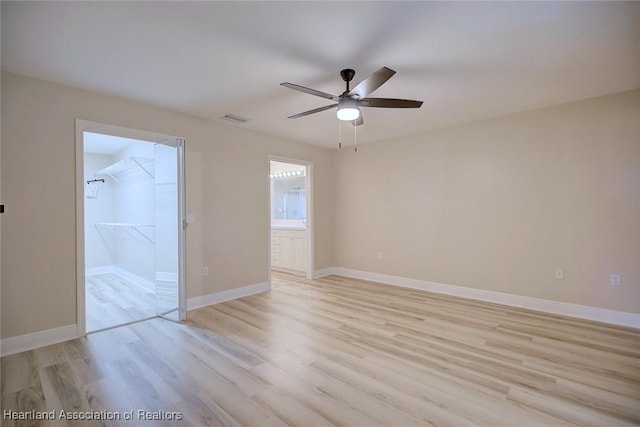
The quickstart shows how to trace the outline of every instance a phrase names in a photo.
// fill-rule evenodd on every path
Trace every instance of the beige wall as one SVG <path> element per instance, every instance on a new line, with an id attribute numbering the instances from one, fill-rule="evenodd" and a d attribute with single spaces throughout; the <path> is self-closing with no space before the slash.
<path id="1" fill-rule="evenodd" d="M 336 158 L 336 264 L 341 267 L 636 313 L 640 313 L 640 90 L 448 128 L 395 140 L 363 145 L 356 154 L 351 150 L 339 151 Z M 610 287 L 610 273 L 622 274 L 622 287 Z M 555 267 L 564 268 L 564 280 L 554 280 Z M 378 250 L 385 254 L 382 260 L 377 259 Z"/>
<path id="2" fill-rule="evenodd" d="M 132 102 L 5 73 L 2 74 L 1 196 L 8 209 L 3 216 L 1 289 L 2 339 L 76 323 L 75 125 L 76 118 L 185 137 L 187 141 L 187 210 L 197 216 L 187 233 L 187 277 L 189 298 L 268 280 L 268 154 L 314 162 L 316 269 L 336 266 L 630 312 L 640 312 L 640 90 L 438 130 L 419 135 L 361 146 L 356 155 L 352 150 L 330 151 L 251 132 L 238 127 L 211 122 Z M 622 274 L 623 287 L 609 287 L 609 273 Z M 555 267 L 563 267 L 566 280 L 558 281 L 552 277 Z M 209 266 L 210 275 L 202 278 L 199 268 Z M 384 252 L 384 260 L 377 260 L 378 251 Z"/>
<path id="3" fill-rule="evenodd" d="M 266 281 L 268 277 L 269 197 L 268 192 L 269 154 L 310 161 L 314 163 L 315 197 L 315 268 L 320 269 L 333 265 L 333 155 L 331 151 L 255 133 L 234 126 L 210 122 L 141 104 L 2 72 L 2 156 L 1 173 L 3 202 L 8 206 L 3 218 L 1 281 L 2 339 L 76 323 L 75 124 L 76 118 L 183 137 L 187 140 L 187 211 L 196 215 L 196 223 L 189 226 L 187 234 L 187 277 L 189 298 Z M 201 277 L 200 268 L 209 266 L 209 277 Z"/>

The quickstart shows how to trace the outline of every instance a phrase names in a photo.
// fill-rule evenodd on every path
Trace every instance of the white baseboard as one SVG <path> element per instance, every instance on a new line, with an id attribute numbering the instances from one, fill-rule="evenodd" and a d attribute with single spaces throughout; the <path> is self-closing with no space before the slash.
<path id="1" fill-rule="evenodd" d="M 363 271 L 339 267 L 331 267 L 314 271 L 313 277 L 318 278 L 333 275 L 337 275 L 402 287 L 473 299 L 545 312 L 630 327 L 640 328 L 640 314 L 631 313 L 529 297 L 420 280 Z M 6 356 L 78 338 L 78 325 L 69 325 L 48 330 L 2 339 L 0 343 L 0 356 Z M 267 281 L 237 288 L 188 299 L 186 309 L 191 310 L 235 299 L 269 291 L 271 286 Z M 115 272 L 111 270 L 94 273 L 87 271 L 87 275 Z"/>
<path id="2" fill-rule="evenodd" d="M 0 340 L 0 355 L 2 357 L 74 339 L 79 337 L 78 326 L 74 324 L 66 326 L 4 339 Z M 267 282 L 263 282 L 198 297 L 191 298 L 187 300 L 187 309 L 192 310 L 210 305 L 265 292 L 270 290 L 270 284 Z M 87 272 L 86 275 L 97 274 L 114 273 L 131 280 L 137 280 L 141 278 L 116 267 L 110 266 L 107 268 L 102 267 L 95 272 Z M 122 270 L 126 273 L 121 274 Z M 131 276 L 136 276 L 132 279 Z"/>
<path id="3" fill-rule="evenodd" d="M 78 326 L 74 324 L 38 332 L 2 339 L 0 342 L 0 356 L 6 356 L 43 347 L 48 345 L 55 344 L 77 338 L 78 336 Z"/>
<path id="4" fill-rule="evenodd" d="M 214 293 L 202 296 L 190 298 L 187 301 L 187 310 L 193 310 L 207 306 L 223 302 L 256 294 L 269 291 L 270 289 L 270 285 L 268 281 L 250 285 L 228 290 Z"/>
<path id="5" fill-rule="evenodd" d="M 612 310 L 601 308 L 516 295 L 479 289 L 465 287 L 382 274 L 339 267 L 332 267 L 316 271 L 313 277 L 322 277 L 332 274 L 391 285 L 449 295 L 523 308 L 549 313 L 590 320 L 636 328 L 640 328 L 640 314 Z"/>
<path id="6" fill-rule="evenodd" d="M 138 285 L 144 289 L 149 292 L 155 292 L 156 287 L 155 283 L 152 282 L 142 277 L 116 266 L 113 266 L 113 273 L 121 277 L 126 279 L 135 284 Z"/>
<path id="7" fill-rule="evenodd" d="M 339 274 L 334 271 L 336 271 L 336 267 L 329 267 L 327 268 L 322 269 L 318 270 L 315 270 L 312 275 L 313 279 L 316 279 L 328 276 L 334 274 Z"/>
<path id="8" fill-rule="evenodd" d="M 86 268 L 85 272 L 85 276 L 90 276 L 102 274 L 106 274 L 113 273 L 113 270 L 114 266 L 110 265 L 106 266 L 102 266 L 98 267 Z"/>
<path id="9" fill-rule="evenodd" d="M 175 283 L 179 282 L 178 281 L 178 277 L 177 273 L 169 272 L 156 272 L 155 277 L 156 281 Z"/>
<path id="10" fill-rule="evenodd" d="M 101 274 L 115 274 L 139 286 L 147 292 L 155 292 L 155 283 L 115 265 L 108 265 L 99 267 L 87 268 L 85 272 L 85 276 L 89 276 Z M 172 274 L 168 273 L 156 272 L 156 280 L 159 273 L 162 277 L 162 275 Z"/>

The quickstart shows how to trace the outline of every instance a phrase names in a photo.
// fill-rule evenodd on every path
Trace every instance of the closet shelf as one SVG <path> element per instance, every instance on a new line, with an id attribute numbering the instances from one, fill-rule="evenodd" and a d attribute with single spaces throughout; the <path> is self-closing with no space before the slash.
<path id="1" fill-rule="evenodd" d="M 119 223 L 96 223 L 94 227 L 101 229 L 107 229 L 117 231 L 122 231 L 137 240 L 140 236 L 152 244 L 156 244 L 148 235 L 141 231 L 141 228 L 154 228 L 154 225 L 150 224 Z"/>
<path id="2" fill-rule="evenodd" d="M 154 159 L 141 157 L 133 157 L 133 156 L 124 159 L 114 164 L 99 170 L 94 173 L 95 177 L 102 176 L 107 176 L 113 178 L 119 185 L 120 181 L 116 177 L 120 175 L 131 172 L 137 169 L 140 169 L 146 173 L 149 177 L 154 178 L 152 171 Z"/>
<path id="3" fill-rule="evenodd" d="M 152 224 L 146 224 L 126 223 L 96 223 L 95 226 L 99 228 L 114 228 L 123 229 L 127 228 L 144 227 L 156 227 Z"/>

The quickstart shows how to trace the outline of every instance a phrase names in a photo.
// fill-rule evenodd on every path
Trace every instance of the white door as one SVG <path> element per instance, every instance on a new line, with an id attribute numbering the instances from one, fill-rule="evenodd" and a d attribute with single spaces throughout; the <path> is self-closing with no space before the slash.
<path id="1" fill-rule="evenodd" d="M 176 139 L 175 146 L 162 143 L 155 146 L 155 233 L 155 259 L 156 313 L 166 318 L 177 321 L 185 320 L 186 314 L 186 304 L 184 292 L 184 186 L 184 140 Z"/>

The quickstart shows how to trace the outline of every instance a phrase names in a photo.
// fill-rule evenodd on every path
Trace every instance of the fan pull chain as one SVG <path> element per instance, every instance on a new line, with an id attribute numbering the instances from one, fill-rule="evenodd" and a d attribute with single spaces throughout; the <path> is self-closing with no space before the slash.
<path id="1" fill-rule="evenodd" d="M 342 121 L 338 120 L 339 128 L 339 148 L 343 147 L 342 146 L 341 128 L 341 126 Z"/>
<path id="2" fill-rule="evenodd" d="M 356 120 L 354 120 L 354 144 L 356 154 L 358 150 L 357 147 L 357 127 Z"/>

